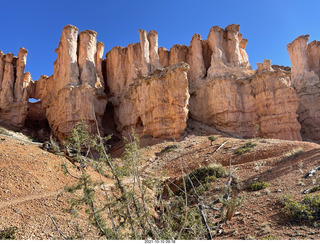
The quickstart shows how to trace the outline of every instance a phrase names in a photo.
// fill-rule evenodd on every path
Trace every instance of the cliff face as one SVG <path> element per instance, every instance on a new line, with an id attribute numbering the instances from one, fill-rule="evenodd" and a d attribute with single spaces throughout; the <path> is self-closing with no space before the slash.
<path id="1" fill-rule="evenodd" d="M 291 60 L 292 68 L 291 79 L 294 87 L 300 99 L 299 106 L 297 112 L 299 116 L 299 121 L 301 125 L 301 134 L 303 138 L 312 140 L 320 143 L 320 130 L 319 126 L 320 120 L 320 82 L 319 78 L 320 72 L 320 67 L 319 63 L 320 57 L 320 47 L 319 49 L 320 42 L 314 41 L 308 44 L 309 35 L 305 35 L 297 38 L 291 43 L 286 46 Z"/>
<path id="2" fill-rule="evenodd" d="M 194 35 L 189 46 L 175 45 L 168 51 L 163 49 L 159 52 L 161 63 L 166 64 L 183 61 L 187 62 L 190 66 L 188 77 L 190 97 L 189 106 L 190 116 L 217 129 L 243 137 L 251 137 L 255 136 L 293 140 L 301 140 L 299 125 L 296 112 L 299 100 L 290 84 L 290 74 L 282 70 L 273 70 L 271 62 L 267 60 L 263 63 L 258 63 L 258 69 L 254 72 L 249 63 L 248 56 L 245 50 L 247 42 L 239 31 L 239 25 L 231 25 L 223 29 L 216 26 L 211 28 L 207 40 L 202 40 L 199 34 Z"/>
<path id="3" fill-rule="evenodd" d="M 27 115 L 28 109 L 28 98 L 27 93 L 24 89 L 24 83 L 28 83 L 31 78 L 30 73 L 25 73 L 24 71 L 26 64 L 26 59 L 28 51 L 24 48 L 20 48 L 17 58 L 11 53 L 9 53 L 4 55 L 2 51 L 0 51 L 0 119 L 4 120 L 9 123 L 17 127 L 23 127 Z"/>
<path id="4" fill-rule="evenodd" d="M 107 101 L 104 91 L 101 79 L 101 52 L 103 52 L 103 44 L 97 43 L 96 38 L 97 34 L 93 31 L 83 31 L 78 36 L 78 28 L 69 25 L 64 27 L 58 48 L 56 49 L 57 59 L 54 64 L 54 74 L 50 77 L 42 76 L 40 80 L 36 81 L 32 90 L 30 96 L 41 100 L 42 106 L 46 110 L 46 114 L 50 127 L 55 135 L 60 139 L 67 137 L 74 125 L 82 120 L 86 120 L 92 132 L 96 131 L 95 117 L 100 127 L 102 118 L 104 114 Z"/>
<path id="5" fill-rule="evenodd" d="M 161 64 L 158 49 L 158 33 L 154 31 L 147 32 L 143 30 L 139 30 L 140 38 L 140 43 L 130 44 L 127 48 L 117 47 L 113 48 L 106 56 L 107 84 L 110 91 L 109 99 L 113 104 L 115 115 L 115 122 L 119 131 L 123 133 L 131 131 L 131 128 L 135 129 L 139 135 L 151 135 L 158 138 L 179 139 L 186 126 L 188 111 L 187 107 L 189 99 L 187 73 L 189 68 L 188 64 L 182 62 L 165 68 Z"/>
<path id="6" fill-rule="evenodd" d="M 272 138 L 292 140 L 301 140 L 300 132 L 300 126 L 297 120 L 296 110 L 298 105 L 299 100 L 290 84 L 290 74 L 284 71 L 276 71 L 272 69 L 269 62 L 265 60 L 264 64 L 258 64 L 258 69 L 254 72 L 250 70 L 235 72 L 226 68 L 224 73 L 211 77 L 200 79 L 197 84 L 190 89 L 190 116 L 202 122 L 226 132 L 243 137 L 252 137 L 256 136 L 266 138 Z"/>
<path id="7" fill-rule="evenodd" d="M 318 103 L 318 87 L 320 70 L 318 41 L 307 45 L 307 36 L 301 37 L 287 46 L 292 60 L 292 72 L 290 80 L 290 69 L 278 66 L 272 66 L 269 60 L 259 63 L 256 71 L 252 70 L 245 48 L 248 42 L 239 31 L 239 25 L 232 24 L 223 29 L 215 26 L 210 29 L 207 39 L 203 41 L 199 33 L 193 36 L 189 46 L 183 45 L 175 45 L 169 50 L 158 46 L 158 33 L 152 30 L 148 33 L 144 30 L 139 30 L 140 42 L 131 44 L 126 47 L 114 47 L 108 53 L 103 61 L 104 44 L 97 41 L 97 32 L 87 30 L 79 33 L 76 27 L 69 25 L 63 28 L 62 35 L 57 50 L 57 59 L 54 64 L 54 73 L 51 77 L 43 76 L 36 82 L 31 81 L 31 73 L 24 73 L 27 51 L 21 48 L 18 57 L 0 52 L 0 118 L 21 127 L 23 126 L 28 113 L 28 97 L 40 99 L 52 132 L 61 140 L 66 137 L 77 122 L 86 120 L 92 132 L 96 132 L 96 120 L 100 129 L 107 126 L 103 124 L 107 101 L 113 112 L 113 121 L 121 134 L 130 133 L 133 127 L 140 136 L 149 135 L 159 138 L 179 139 L 186 127 L 188 115 L 219 130 L 243 137 L 263 137 L 296 140 L 301 140 L 300 130 L 311 138 L 318 138 L 316 127 L 320 117 L 317 105 L 312 108 L 311 104 Z M 291 79 L 298 92 L 299 98 L 291 85 Z M 297 120 L 297 109 L 302 128 Z"/>

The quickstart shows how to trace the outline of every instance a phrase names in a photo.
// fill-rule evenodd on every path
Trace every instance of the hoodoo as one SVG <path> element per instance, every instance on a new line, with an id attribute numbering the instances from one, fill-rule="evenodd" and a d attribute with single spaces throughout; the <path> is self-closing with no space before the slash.
<path id="1" fill-rule="evenodd" d="M 20 48 L 17 58 L 12 53 L 8 53 L 4 55 L 2 51 L 0 51 L 0 120 L 3 120 L 7 123 L 20 128 L 24 127 L 25 120 L 27 116 L 28 110 L 28 97 L 27 92 L 24 88 L 24 81 L 32 76 L 28 77 L 29 73 L 25 73 L 24 71 L 26 64 L 26 59 L 28 51 L 24 48 Z"/>
<path id="2" fill-rule="evenodd" d="M 104 46 L 96 42 L 97 33 L 93 31 L 84 31 L 78 34 L 78 29 L 73 26 L 69 25 L 64 27 L 58 48 L 56 49 L 57 59 L 54 64 L 54 73 L 51 77 L 43 76 L 39 80 L 32 84 L 33 88 L 29 96 L 41 100 L 42 107 L 45 109 L 50 128 L 56 137 L 61 140 L 68 136 L 70 132 L 76 123 L 86 119 L 92 132 L 96 132 L 96 119 L 101 129 L 101 121 L 104 114 L 107 102 L 107 98 L 100 81 L 101 73 L 101 68 L 96 65 L 102 65 L 100 59 L 96 57 L 100 55 Z"/>
<path id="3" fill-rule="evenodd" d="M 246 138 L 255 137 L 275 138 L 293 140 L 301 140 L 300 129 L 304 138 L 320 141 L 318 125 L 320 118 L 318 104 L 320 64 L 319 59 L 319 42 L 313 42 L 308 45 L 308 35 L 300 37 L 287 46 L 292 64 L 292 70 L 278 66 L 271 66 L 270 59 L 258 64 L 257 70 L 252 70 L 245 48 L 248 42 L 239 31 L 239 25 L 231 24 L 224 29 L 216 26 L 210 29 L 207 39 L 203 40 L 198 33 L 193 36 L 189 45 L 175 45 L 169 50 L 158 46 L 158 32 L 139 30 L 140 42 L 131 44 L 126 47 L 114 47 L 108 53 L 103 61 L 104 44 L 97 41 L 97 32 L 89 30 L 79 32 L 76 27 L 69 25 L 64 27 L 56 53 L 57 59 L 54 64 L 54 73 L 50 76 L 43 75 L 38 81 L 32 82 L 30 72 L 24 73 L 27 50 L 21 47 L 17 58 L 10 53 L 5 55 L 0 51 L 0 119 L 22 128 L 28 115 L 28 97 L 42 100 L 31 111 L 40 106 L 54 135 L 60 140 L 68 136 L 71 130 L 78 121 L 86 120 L 92 133 L 99 128 L 102 132 L 108 126 L 103 119 L 107 114 L 120 134 L 130 133 L 133 128 L 140 136 L 150 135 L 156 138 L 179 139 L 186 128 L 188 116 L 222 131 Z M 108 115 L 107 102 L 113 113 Z"/>
<path id="4" fill-rule="evenodd" d="M 320 96 L 319 98 L 320 90 L 320 82 L 319 78 L 320 74 L 320 54 L 319 50 L 320 42 L 314 41 L 309 44 L 308 45 L 309 35 L 304 35 L 295 39 L 295 40 L 286 46 L 291 60 L 292 68 L 291 77 L 292 83 L 300 100 L 297 112 L 299 116 L 299 121 L 301 125 L 301 134 L 304 139 L 314 141 L 320 143 Z"/>

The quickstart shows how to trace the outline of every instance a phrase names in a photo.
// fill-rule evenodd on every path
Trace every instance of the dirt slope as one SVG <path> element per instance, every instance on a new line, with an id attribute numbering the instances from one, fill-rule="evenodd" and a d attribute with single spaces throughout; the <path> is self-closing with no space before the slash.
<path id="1" fill-rule="evenodd" d="M 231 159 L 232 168 L 238 168 L 236 175 L 244 187 L 254 179 L 267 181 L 270 185 L 267 189 L 257 192 L 242 191 L 241 195 L 245 197 L 244 203 L 229 223 L 223 225 L 223 230 L 217 239 L 261 239 L 269 234 L 279 239 L 320 239 L 320 229 L 304 225 L 291 225 L 287 223 L 280 211 L 280 206 L 276 203 L 279 196 L 289 194 L 298 199 L 303 199 L 302 191 L 319 183 L 319 173 L 308 179 L 301 178 L 305 173 L 311 169 L 319 166 L 320 156 L 320 145 L 307 142 L 297 142 L 268 139 L 255 139 L 247 140 L 230 136 L 219 132 L 198 122 L 189 120 L 188 129 L 182 140 L 178 141 L 170 141 L 156 140 L 146 137 L 141 139 L 142 152 L 144 165 L 144 174 L 164 172 L 173 179 L 181 176 L 181 168 L 192 170 L 198 167 L 214 163 L 220 163 L 228 168 Z M 74 183 L 74 179 L 62 173 L 61 164 L 67 162 L 72 173 L 77 175 L 77 170 L 65 159 L 43 150 L 36 144 L 0 135 L 0 230 L 10 226 L 18 226 L 17 239 L 61 239 L 49 215 L 54 216 L 58 225 L 65 235 L 69 235 L 75 230 L 76 222 L 63 210 L 69 207 L 68 200 L 71 196 L 63 190 L 65 186 Z M 84 230 L 84 239 L 98 239 L 94 228 L 87 222 L 85 214 L 80 214 L 77 224 Z M 248 140 L 258 144 L 251 151 L 241 155 L 236 154 L 235 150 L 244 145 Z M 113 147 L 113 155 L 120 156 L 122 151 L 121 143 Z M 208 138 L 212 133 L 217 138 L 211 146 Z M 163 152 L 164 148 L 170 145 L 176 145 L 176 149 Z M 297 151 L 301 152 L 296 158 L 290 158 Z M 99 176 L 92 171 L 93 178 L 99 180 Z M 103 179 L 108 184 L 112 184 L 111 180 Z M 102 195 L 102 191 L 98 189 L 98 194 Z"/>

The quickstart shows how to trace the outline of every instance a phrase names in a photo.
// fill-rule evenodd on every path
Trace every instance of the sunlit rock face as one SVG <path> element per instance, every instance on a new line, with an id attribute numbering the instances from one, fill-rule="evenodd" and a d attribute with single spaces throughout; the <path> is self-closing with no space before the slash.
<path id="1" fill-rule="evenodd" d="M 25 73 L 26 60 L 28 51 L 24 48 L 20 48 L 17 58 L 11 53 L 4 54 L 0 50 L 0 119 L 14 126 L 21 128 L 24 126 L 25 120 L 27 116 L 28 110 L 28 98 L 26 90 L 24 88 L 24 80 L 28 80 L 27 76 L 31 73 Z"/>
<path id="2" fill-rule="evenodd" d="M 64 27 L 58 48 L 56 49 L 57 59 L 54 64 L 54 73 L 51 77 L 43 76 L 35 82 L 34 87 L 28 95 L 37 99 L 41 99 L 41 104 L 46 111 L 46 115 L 51 129 L 56 137 L 61 140 L 70 135 L 70 132 L 77 122 L 86 120 L 92 133 L 97 131 L 97 127 L 101 127 L 101 121 L 104 114 L 107 101 L 106 95 L 104 92 L 104 82 L 102 78 L 102 71 L 101 53 L 103 53 L 103 44 L 96 41 L 97 32 L 87 30 L 78 34 L 78 29 L 73 26 L 69 25 Z M 98 126 L 96 126 L 95 120 L 97 120 Z"/>
<path id="3" fill-rule="evenodd" d="M 115 115 L 115 121 L 118 130 L 123 134 L 130 133 L 133 128 L 140 135 L 151 135 L 156 138 L 179 139 L 186 127 L 188 111 L 187 107 L 189 99 L 188 84 L 187 73 L 189 69 L 189 65 L 183 62 L 164 68 L 161 63 L 158 46 L 158 33 L 154 31 L 147 32 L 143 30 L 139 30 L 140 38 L 140 43 L 130 44 L 127 48 L 115 47 L 106 55 L 107 84 L 110 91 L 109 99 L 113 104 Z"/>
<path id="4" fill-rule="evenodd" d="M 220 72 L 214 76 L 199 79 L 194 85 L 190 87 L 190 116 L 196 119 L 225 132 L 247 138 L 257 137 L 293 140 L 301 140 L 300 131 L 300 125 L 297 120 L 297 116 L 296 112 L 299 100 L 294 90 L 290 85 L 290 73 L 283 71 L 276 71 L 271 68 L 270 61 L 266 61 L 262 64 L 258 64 L 258 68 L 256 71 L 248 70 L 239 70 L 224 68 L 225 73 Z"/>
<path id="5" fill-rule="evenodd" d="M 154 130 L 149 124 L 158 128 L 153 121 L 161 121 L 160 117 L 167 121 L 170 116 L 175 119 L 171 121 L 172 128 L 181 128 L 175 137 L 182 133 L 186 119 L 172 117 L 171 112 L 174 105 L 167 105 L 162 114 L 155 117 L 148 106 L 144 104 L 148 96 L 152 109 L 161 106 L 154 101 L 159 100 L 173 89 L 178 89 L 182 100 L 186 101 L 182 104 L 190 104 L 186 107 L 181 107 L 181 102 L 177 103 L 183 111 L 189 110 L 189 116 L 223 131 L 244 137 L 251 137 L 255 136 L 293 140 L 301 140 L 299 123 L 296 112 L 299 100 L 290 84 L 290 73 L 280 69 L 273 70 L 270 60 L 265 60 L 264 63 L 258 64 L 258 69 L 253 72 L 245 49 L 248 42 L 239 31 L 239 25 L 232 24 L 223 29 L 217 26 L 211 27 L 207 39 L 203 41 L 199 33 L 193 36 L 189 46 L 183 45 L 175 45 L 169 50 L 158 46 L 157 42 L 158 38 L 157 33 L 152 30 L 148 35 L 146 31 L 140 30 L 140 43 L 130 44 L 127 48 L 115 47 L 107 55 L 107 82 L 110 89 L 111 100 L 115 107 L 116 123 L 120 131 L 125 131 L 132 127 L 146 134 L 161 137 L 159 131 L 171 130 L 167 128 L 163 130 L 159 129 Z M 163 85 L 157 92 L 163 95 L 159 96 L 152 95 L 143 82 L 147 76 L 149 80 L 166 67 L 170 68 L 182 62 L 189 64 L 187 75 L 189 92 L 191 96 L 188 103 L 188 97 L 183 79 L 177 79 L 174 86 Z M 162 72 L 161 85 L 168 79 Z M 180 127 L 176 121 L 183 121 Z M 187 72 L 184 67 L 181 72 Z M 156 83 L 150 82 L 150 87 Z M 165 101 L 170 101 L 168 96 Z M 156 130 L 158 134 L 151 132 Z"/>
<path id="6" fill-rule="evenodd" d="M 296 112 L 299 100 L 290 84 L 290 73 L 280 69 L 272 70 L 270 59 L 258 64 L 256 72 L 252 70 L 245 48 L 248 42 L 239 31 L 239 25 L 231 25 L 223 29 L 217 26 L 211 27 L 207 39 L 203 41 L 199 34 L 194 35 L 189 46 L 181 45 L 174 45 L 169 51 L 163 48 L 159 49 L 160 64 L 169 65 L 183 61 L 189 64 L 188 80 L 190 97 L 189 104 L 189 116 L 225 132 L 244 137 L 252 137 L 257 136 L 261 137 L 294 140 L 301 140 L 300 131 L 300 125 L 298 121 Z"/>
<path id="7" fill-rule="evenodd" d="M 292 83 L 300 99 L 298 110 L 299 120 L 301 124 L 301 134 L 304 139 L 314 141 L 320 143 L 320 126 L 319 128 L 320 120 L 320 82 L 319 78 L 320 72 L 320 67 L 319 63 L 320 55 L 320 42 L 314 41 L 308 44 L 309 35 L 305 35 L 297 38 L 294 41 L 287 45 L 287 49 L 291 60 L 292 68 L 291 77 Z"/>
<path id="8" fill-rule="evenodd" d="M 103 117 L 108 117 L 122 135 L 130 134 L 133 128 L 140 136 L 150 135 L 156 138 L 179 139 L 185 130 L 188 116 L 214 127 L 222 131 L 243 137 L 261 137 L 294 140 L 301 140 L 300 129 L 303 135 L 313 140 L 319 140 L 319 129 L 318 88 L 320 71 L 318 42 L 313 42 L 308 45 L 308 36 L 301 36 L 287 46 L 292 62 L 292 73 L 289 68 L 272 65 L 270 59 L 257 64 L 257 70 L 252 70 L 245 48 L 248 42 L 239 31 L 239 25 L 232 24 L 223 29 L 217 26 L 211 28 L 205 41 L 198 33 L 193 36 L 189 45 L 175 45 L 169 50 L 158 46 L 158 32 L 139 30 L 140 42 L 131 44 L 126 47 L 114 47 L 108 53 L 103 61 L 104 44 L 97 41 L 97 33 L 88 29 L 79 33 L 76 27 L 69 25 L 64 27 L 56 53 L 58 57 L 54 63 L 54 72 L 51 77 L 43 75 L 38 81 L 32 81 L 30 72 L 24 72 L 27 52 L 24 48 L 20 49 L 18 57 L 0 52 L 0 118 L 22 128 L 28 112 L 28 98 L 40 99 L 50 127 L 54 135 L 61 141 L 68 136 L 76 123 L 86 120 L 92 133 L 107 126 L 103 121 Z M 107 96 L 113 114 L 106 114 Z M 297 110 L 302 128 L 297 120 Z"/>

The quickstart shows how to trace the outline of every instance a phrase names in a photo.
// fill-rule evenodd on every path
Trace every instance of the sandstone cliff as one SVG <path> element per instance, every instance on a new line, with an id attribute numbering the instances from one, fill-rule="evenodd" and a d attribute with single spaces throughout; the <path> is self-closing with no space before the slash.
<path id="1" fill-rule="evenodd" d="M 55 135 L 61 140 L 68 136 L 74 125 L 82 120 L 86 120 L 92 132 L 96 131 L 95 117 L 100 127 L 102 118 L 104 114 L 107 101 L 104 91 L 101 78 L 102 74 L 101 59 L 101 53 L 103 53 L 103 44 L 96 41 L 97 32 L 91 31 L 84 31 L 78 34 L 78 29 L 73 26 L 69 25 L 64 27 L 58 48 L 56 49 L 57 59 L 54 64 L 54 73 L 51 77 L 43 76 L 34 83 L 29 96 L 37 99 L 41 99 L 41 103 L 46 112 L 46 114 L 50 127 Z"/>
<path id="2" fill-rule="evenodd" d="M 109 98 L 113 105 L 115 114 L 115 122 L 119 131 L 123 133 L 130 132 L 133 127 L 139 135 L 151 135 L 158 138 L 179 139 L 186 127 L 186 124 L 188 111 L 187 107 L 189 98 L 188 87 L 187 72 L 189 68 L 188 64 L 182 62 L 162 69 L 158 49 L 158 33 L 154 31 L 147 32 L 143 30 L 139 30 L 140 38 L 140 43 L 130 44 L 127 48 L 117 47 L 113 48 L 106 56 L 107 83 L 110 91 Z"/>
<path id="3" fill-rule="evenodd" d="M 28 98 L 26 90 L 24 88 L 24 83 L 31 79 L 30 73 L 25 73 L 24 71 L 26 64 L 26 59 L 28 51 L 24 48 L 20 48 L 17 58 L 12 53 L 8 53 L 4 55 L 2 51 L 0 51 L 0 119 L 4 120 L 9 123 L 17 127 L 22 128 L 26 119 L 28 110 Z"/>
<path id="4" fill-rule="evenodd" d="M 140 42 L 131 44 L 126 47 L 114 47 L 106 55 L 106 59 L 102 60 L 104 49 L 103 42 L 97 42 L 97 33 L 89 30 L 78 33 L 78 29 L 70 25 L 64 26 L 58 48 L 56 49 L 57 59 L 54 64 L 54 73 L 51 77 L 43 76 L 37 81 L 32 81 L 30 72 L 24 73 L 27 51 L 22 48 L 17 58 L 10 54 L 4 55 L 0 52 L 0 118 L 22 127 L 27 116 L 29 97 L 40 99 L 52 132 L 61 140 L 68 136 L 74 125 L 81 120 L 87 120 L 92 132 L 96 131 L 95 118 L 100 129 L 109 125 L 103 123 L 103 117 L 111 118 L 106 109 L 107 97 L 113 112 L 112 119 L 120 133 L 124 135 L 134 128 L 140 136 L 149 135 L 159 138 L 179 139 L 185 129 L 188 115 L 219 130 L 243 137 L 263 137 L 296 140 L 301 140 L 299 123 L 296 112 L 298 108 L 303 135 L 308 135 L 315 131 L 309 138 L 318 138 L 316 126 L 320 117 L 317 108 L 306 105 L 312 101 L 318 102 L 316 86 L 319 82 L 320 67 L 318 53 L 318 41 L 307 45 L 307 36 L 301 37 L 287 48 L 292 54 L 292 80 L 300 98 L 300 103 L 290 79 L 290 69 L 279 66 L 272 66 L 269 60 L 257 64 L 258 70 L 252 70 L 245 48 L 248 42 L 239 31 L 239 25 L 232 24 L 223 29 L 215 26 L 210 29 L 207 39 L 203 41 L 199 33 L 193 36 L 189 46 L 183 45 L 175 45 L 169 50 L 158 46 L 158 33 L 152 30 L 148 33 L 144 30 L 139 30 Z"/>
<path id="5" fill-rule="evenodd" d="M 320 56 L 319 41 L 314 41 L 308 44 L 309 35 L 305 35 L 297 38 L 291 43 L 286 46 L 291 60 L 292 68 L 291 78 L 294 87 L 300 99 L 299 106 L 297 112 L 299 116 L 299 121 L 301 125 L 301 134 L 305 139 L 309 139 L 320 143 L 320 130 L 319 126 L 320 122 L 320 82 L 319 78 L 320 72 L 320 66 L 319 62 Z"/>
<path id="6" fill-rule="evenodd" d="M 187 62 L 190 66 L 188 78 L 190 98 L 189 105 L 190 116 L 217 129 L 243 137 L 252 137 L 257 136 L 261 137 L 294 140 L 301 140 L 299 125 L 296 112 L 299 100 L 290 84 L 290 74 L 281 69 L 273 70 L 271 62 L 266 60 L 263 64 L 258 64 L 258 69 L 254 72 L 250 65 L 248 56 L 245 50 L 248 41 L 239 32 L 239 25 L 229 25 L 225 29 L 215 26 L 210 29 L 207 40 L 202 40 L 199 34 L 194 35 L 189 46 L 175 45 L 169 51 L 163 48 L 159 49 L 160 64 L 169 65 L 182 61 Z"/>
<path id="7" fill-rule="evenodd" d="M 246 138 L 255 137 L 272 138 L 292 140 L 301 140 L 300 132 L 300 126 L 297 120 L 296 110 L 298 105 L 298 98 L 295 93 L 294 89 L 290 87 L 290 74 L 283 71 L 276 71 L 272 69 L 269 62 L 265 61 L 264 64 L 258 64 L 258 68 L 255 72 L 251 71 L 247 71 L 237 72 L 225 70 L 225 73 L 199 80 L 196 85 L 190 87 L 190 116 L 198 120 L 223 131 Z"/>

